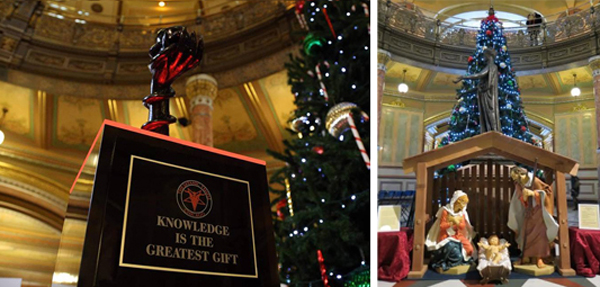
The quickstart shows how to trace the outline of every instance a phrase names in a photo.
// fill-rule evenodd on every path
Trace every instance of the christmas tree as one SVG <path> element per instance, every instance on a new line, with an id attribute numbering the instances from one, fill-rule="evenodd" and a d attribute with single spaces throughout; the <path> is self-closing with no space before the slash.
<path id="1" fill-rule="evenodd" d="M 291 56 L 290 62 L 286 64 L 291 90 L 295 97 L 296 110 L 290 120 L 293 139 L 284 141 L 286 149 L 283 153 L 269 152 L 275 157 L 286 162 L 286 166 L 271 177 L 271 186 L 282 185 L 281 189 L 271 188 L 277 197 L 272 203 L 277 211 L 274 215 L 281 281 L 290 286 L 369 286 L 368 264 L 369 252 L 369 164 L 367 152 L 369 148 L 369 86 L 369 1 L 348 0 L 341 1 L 316 0 L 312 1 L 298 1 L 296 5 L 296 15 L 301 27 L 301 50 L 299 56 Z"/>
<path id="2" fill-rule="evenodd" d="M 503 31 L 502 23 L 494 15 L 494 10 L 490 7 L 489 16 L 482 20 L 480 30 L 477 36 L 477 43 L 475 53 L 468 58 L 467 76 L 479 73 L 487 64 L 484 55 L 484 49 L 493 49 L 497 52 L 494 63 L 498 66 L 498 102 L 501 133 L 533 144 L 527 120 L 523 107 L 520 92 L 511 61 Z M 449 137 L 443 141 L 442 145 L 462 140 L 480 133 L 480 113 L 477 95 L 479 80 L 471 80 L 465 79 L 461 88 L 457 90 L 457 102 L 452 112 L 449 127 Z"/>

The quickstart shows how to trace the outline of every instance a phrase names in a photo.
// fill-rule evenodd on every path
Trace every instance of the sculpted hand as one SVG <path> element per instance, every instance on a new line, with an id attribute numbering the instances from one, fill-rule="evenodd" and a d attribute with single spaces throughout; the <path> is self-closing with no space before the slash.
<path id="1" fill-rule="evenodd" d="M 447 218 L 447 222 L 451 224 L 455 223 L 454 222 L 454 217 L 449 215 Z"/>
<path id="2" fill-rule="evenodd" d="M 460 218 L 458 217 L 450 216 L 449 218 L 449 222 L 455 224 L 453 225 L 458 225 L 460 222 Z"/>
<path id="3" fill-rule="evenodd" d="M 526 201 L 530 196 L 534 196 L 535 194 L 532 190 L 525 188 L 523 190 L 523 196 Z"/>
<path id="4" fill-rule="evenodd" d="M 149 53 L 152 60 L 150 65 L 153 78 L 154 85 L 161 86 L 168 86 L 178 77 L 187 71 L 197 66 L 202 58 L 204 51 L 204 43 L 202 37 L 197 37 L 193 31 L 190 35 L 183 26 L 176 26 L 160 30 L 157 35 L 156 42 L 150 49 Z"/>

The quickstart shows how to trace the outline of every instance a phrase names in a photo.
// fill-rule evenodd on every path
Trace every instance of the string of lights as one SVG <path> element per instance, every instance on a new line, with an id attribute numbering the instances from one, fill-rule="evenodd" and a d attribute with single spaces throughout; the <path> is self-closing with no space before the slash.
<path id="1" fill-rule="evenodd" d="M 481 72 L 487 63 L 482 52 L 486 49 L 494 49 L 497 53 L 494 62 L 499 68 L 498 87 L 498 104 L 501 128 L 503 134 L 528 142 L 533 143 L 532 136 L 529 131 L 528 122 L 522 103 L 519 86 L 516 80 L 516 75 L 511 60 L 503 30 L 502 22 L 498 21 L 492 13 L 488 18 L 482 20 L 479 32 L 477 36 L 477 42 L 475 51 L 468 59 L 467 75 L 472 75 Z M 464 80 L 461 88 L 457 89 L 457 102 L 453 109 L 450 117 L 448 138 L 442 141 L 441 146 L 480 134 L 480 114 L 477 95 L 479 80 Z"/>

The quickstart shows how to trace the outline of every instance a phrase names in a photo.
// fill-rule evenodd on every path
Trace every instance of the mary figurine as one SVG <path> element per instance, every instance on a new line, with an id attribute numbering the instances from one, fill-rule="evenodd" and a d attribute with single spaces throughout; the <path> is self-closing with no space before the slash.
<path id="1" fill-rule="evenodd" d="M 471 241 L 474 235 L 473 227 L 470 222 L 468 214 L 466 210 L 469 200 L 467 194 L 460 190 L 456 190 L 448 204 L 439 209 L 436 215 L 437 219 L 431 228 L 427 236 L 425 244 L 430 251 L 433 251 L 433 257 L 430 263 L 432 268 L 436 269 L 440 268 L 445 271 L 453 267 L 460 265 L 467 265 L 473 262 L 474 249 Z"/>

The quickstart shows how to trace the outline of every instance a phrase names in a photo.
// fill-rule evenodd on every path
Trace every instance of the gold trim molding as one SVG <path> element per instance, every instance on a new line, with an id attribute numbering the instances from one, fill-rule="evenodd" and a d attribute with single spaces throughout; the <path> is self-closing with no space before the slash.
<path id="1" fill-rule="evenodd" d="M 40 175 L 23 168 L 14 166 L 10 164 L 0 162 L 0 176 L 34 187 L 38 189 L 49 193 L 60 199 L 64 200 L 65 203 L 68 200 L 69 188 L 53 180 Z"/>
<path id="2" fill-rule="evenodd" d="M 589 108 L 586 106 L 580 103 L 577 104 L 577 105 L 572 108 L 573 113 L 574 112 L 580 111 L 591 110 L 595 108 Z M 600 60 L 599 63 L 600 65 Z"/>
<path id="3" fill-rule="evenodd" d="M 400 99 L 396 99 L 391 102 L 385 103 L 382 104 L 385 106 L 401 108 L 405 108 L 406 106 L 404 102 Z"/>

